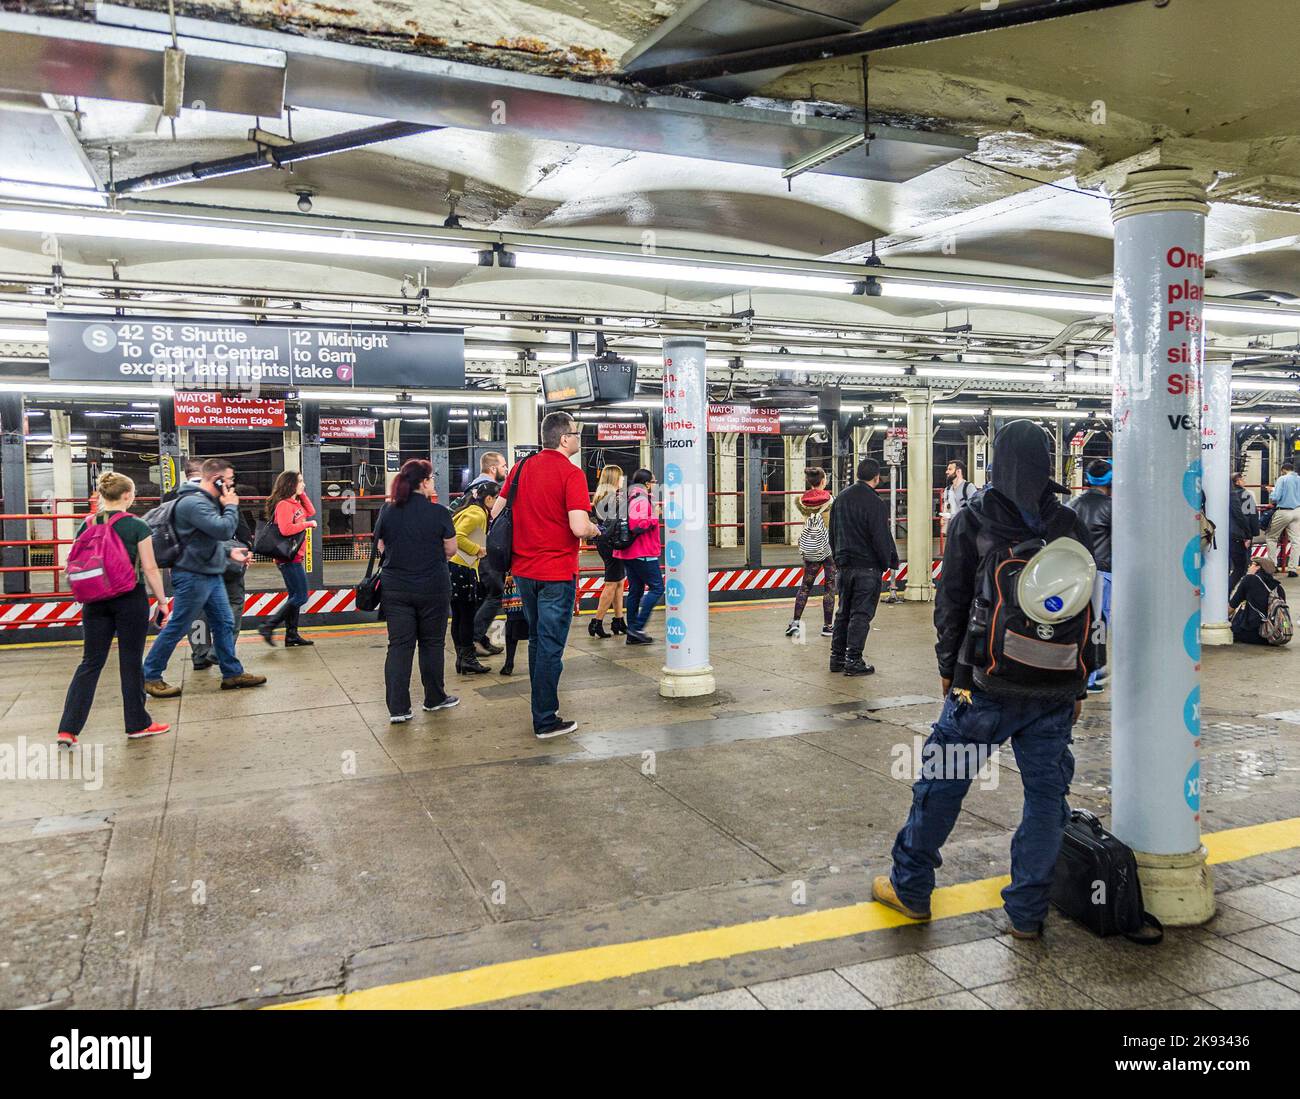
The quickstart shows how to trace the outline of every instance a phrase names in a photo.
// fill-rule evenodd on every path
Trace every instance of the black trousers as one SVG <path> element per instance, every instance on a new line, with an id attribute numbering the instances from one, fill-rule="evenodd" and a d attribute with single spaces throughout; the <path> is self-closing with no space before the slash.
<path id="1" fill-rule="evenodd" d="M 94 699 L 99 678 L 115 635 L 119 642 L 119 667 L 126 733 L 138 732 L 152 725 L 152 720 L 145 708 L 144 682 L 142 669 L 149 622 L 148 598 L 143 585 L 109 600 L 85 604 L 82 609 L 83 657 L 69 686 L 58 731 L 80 734 L 84 727 Z"/>
<path id="2" fill-rule="evenodd" d="M 451 604 L 451 635 L 454 647 L 458 653 L 473 648 L 475 636 L 482 636 L 476 633 L 476 614 L 480 606 L 478 601 L 454 600 Z"/>
<path id="3" fill-rule="evenodd" d="M 390 715 L 396 716 L 411 712 L 410 681 L 414 654 L 418 645 L 420 676 L 424 693 L 424 706 L 435 706 L 447 697 L 444 685 L 444 658 L 448 611 L 448 593 L 412 593 L 390 590 L 386 587 L 383 593 L 383 605 L 389 641 L 385 664 L 386 701 Z"/>
<path id="4" fill-rule="evenodd" d="M 492 622 L 500 613 L 504 585 L 499 574 L 492 569 L 485 557 L 479 561 L 479 578 L 484 590 L 485 594 L 474 615 L 471 641 L 475 638 L 486 636 Z"/>
<path id="5" fill-rule="evenodd" d="M 1250 563 L 1250 541 L 1229 537 L 1229 548 L 1230 572 L 1228 587 L 1229 594 L 1232 593 L 1245 575 Z"/>
<path id="6" fill-rule="evenodd" d="M 861 659 L 882 589 L 882 573 L 878 569 L 844 565 L 839 570 L 837 581 L 838 606 L 833 627 L 831 650 L 831 659 L 853 662 Z"/>

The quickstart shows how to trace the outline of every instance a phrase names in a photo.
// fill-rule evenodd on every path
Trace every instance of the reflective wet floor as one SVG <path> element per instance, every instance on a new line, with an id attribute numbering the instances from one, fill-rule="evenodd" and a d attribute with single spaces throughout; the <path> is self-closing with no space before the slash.
<path id="1" fill-rule="evenodd" d="M 939 1007 L 1300 1006 L 1300 827 L 1258 827 L 1300 817 L 1300 715 L 1295 692 L 1300 650 L 1207 650 L 1205 666 L 1203 831 L 1238 837 L 1215 868 L 1220 913 L 1209 927 L 1172 932 L 1160 948 L 1097 939 L 1054 915 L 1041 944 L 1006 938 L 996 895 L 1022 799 L 1010 753 L 975 784 L 939 875 L 948 912 L 928 926 L 895 927 L 866 901 L 907 808 L 913 756 L 939 706 L 928 606 L 882 606 L 867 649 L 878 674 L 852 680 L 826 671 L 827 639 L 783 637 L 788 604 L 717 606 L 710 617 L 718 695 L 669 703 L 656 695 L 662 652 L 588 637 L 585 619 L 575 619 L 562 686 L 562 712 L 582 722 L 578 734 L 538 744 L 530 734 L 523 653 L 515 676 L 460 677 L 446 670 L 461 707 L 390 727 L 382 698 L 383 629 L 317 630 L 313 649 L 267 649 L 254 634 L 241 638 L 241 658 L 271 682 L 261 690 L 221 693 L 216 671 L 194 673 L 179 650 L 168 677 L 185 685 L 183 698 L 149 707 L 174 730 L 154 740 L 126 743 L 111 663 L 79 752 L 80 772 L 50 775 L 50 747 L 77 646 L 0 650 L 0 748 L 16 768 L 0 785 L 0 1006 L 254 1006 L 308 1000 L 319 1006 L 367 1006 L 367 995 L 399 1006 L 779 1007 Z M 1075 805 L 1108 813 L 1109 710 L 1105 693 L 1089 699 L 1076 736 Z"/>

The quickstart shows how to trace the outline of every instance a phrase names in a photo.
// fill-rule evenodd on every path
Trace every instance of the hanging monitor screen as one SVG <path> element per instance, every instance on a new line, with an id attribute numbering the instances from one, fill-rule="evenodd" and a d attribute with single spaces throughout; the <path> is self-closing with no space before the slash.
<path id="1" fill-rule="evenodd" d="M 542 387 L 543 403 L 550 409 L 578 406 L 589 406 L 629 401 L 634 396 L 636 381 L 636 366 L 634 362 L 609 354 L 539 370 Z"/>

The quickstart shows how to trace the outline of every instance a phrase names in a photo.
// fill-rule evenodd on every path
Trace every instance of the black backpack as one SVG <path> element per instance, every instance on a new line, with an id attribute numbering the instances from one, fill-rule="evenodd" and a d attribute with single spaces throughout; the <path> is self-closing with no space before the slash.
<path id="1" fill-rule="evenodd" d="M 1009 547 L 982 529 L 977 536 L 977 547 L 981 556 L 961 659 L 972 667 L 975 686 L 995 697 L 1029 698 L 1050 702 L 1068 702 L 1083 695 L 1089 673 L 1095 665 L 1094 623 L 1090 604 L 1074 617 L 1052 626 L 1036 622 L 1023 611 L 1017 599 L 1017 581 L 1031 557 L 1046 544 L 1039 537 Z"/>
<path id="2" fill-rule="evenodd" d="M 184 544 L 177 533 L 175 522 L 175 511 L 179 498 L 174 498 L 158 505 L 143 516 L 144 521 L 150 529 L 154 554 L 157 565 L 161 568 L 172 568 L 180 558 L 184 548 Z"/>
<path id="3" fill-rule="evenodd" d="M 1120 934 L 1141 945 L 1156 945 L 1163 937 L 1163 928 L 1158 920 L 1145 911 L 1135 857 L 1129 847 L 1106 830 L 1092 812 L 1072 810 L 1065 830 L 1051 889 L 1051 901 L 1064 913 L 1102 937 Z"/>
<path id="4" fill-rule="evenodd" d="M 602 546 L 611 550 L 624 550 L 629 549 L 640 533 L 631 530 L 628 517 L 629 499 L 626 492 L 618 492 L 607 497 L 600 503 L 595 521 L 602 531 L 596 542 L 598 548 Z"/>
<path id="5" fill-rule="evenodd" d="M 524 457 L 513 471 L 513 478 L 505 495 L 505 505 L 491 525 L 487 536 L 486 547 L 486 559 L 491 569 L 503 577 L 510 569 L 513 552 L 513 522 L 512 507 L 514 499 L 519 489 L 526 463 L 536 452 Z"/>

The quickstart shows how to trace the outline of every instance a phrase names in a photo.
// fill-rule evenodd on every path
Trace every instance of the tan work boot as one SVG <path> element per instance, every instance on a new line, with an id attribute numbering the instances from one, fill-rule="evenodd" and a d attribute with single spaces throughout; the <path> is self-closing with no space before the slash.
<path id="1" fill-rule="evenodd" d="M 224 677 L 221 682 L 221 689 L 228 690 L 261 686 L 267 682 L 266 677 L 245 672 L 231 677 Z"/>
<path id="2" fill-rule="evenodd" d="M 182 689 L 177 686 L 173 686 L 160 679 L 152 681 L 147 681 L 144 685 L 145 692 L 152 697 L 163 699 L 179 697 L 182 693 Z"/>
<path id="3" fill-rule="evenodd" d="M 921 921 L 928 920 L 932 917 L 929 911 L 919 911 L 908 908 L 898 897 L 889 876 L 885 875 L 875 877 L 872 887 L 872 895 L 875 900 L 911 919 Z"/>

